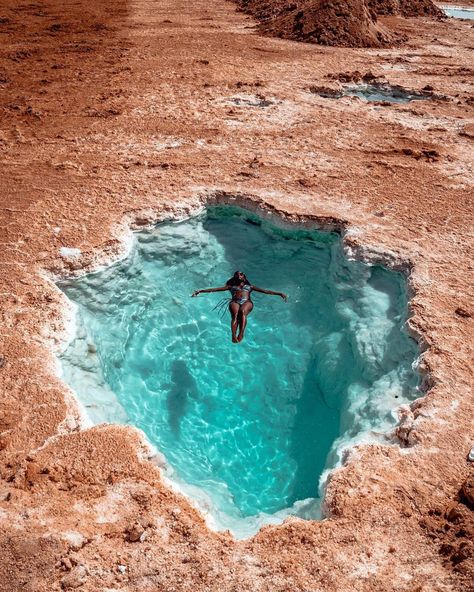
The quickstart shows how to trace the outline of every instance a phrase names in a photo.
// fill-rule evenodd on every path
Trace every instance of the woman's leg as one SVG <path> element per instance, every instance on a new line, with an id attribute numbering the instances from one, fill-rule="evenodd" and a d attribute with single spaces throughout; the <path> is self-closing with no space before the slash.
<path id="1" fill-rule="evenodd" d="M 229 309 L 231 316 L 231 326 L 232 338 L 232 342 L 237 343 L 237 330 L 239 321 L 238 318 L 240 306 L 237 302 L 231 302 L 229 305 Z"/>
<path id="2" fill-rule="evenodd" d="M 245 301 L 240 307 L 238 318 L 239 330 L 239 334 L 236 341 L 240 342 L 243 340 L 246 326 L 247 324 L 247 315 L 252 311 L 253 307 L 253 303 L 250 301 Z"/>

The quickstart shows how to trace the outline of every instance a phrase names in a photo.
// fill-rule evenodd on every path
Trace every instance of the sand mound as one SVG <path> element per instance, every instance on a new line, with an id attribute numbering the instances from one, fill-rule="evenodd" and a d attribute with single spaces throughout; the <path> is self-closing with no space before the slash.
<path id="1" fill-rule="evenodd" d="M 325 45 L 349 47 L 376 47 L 385 46 L 395 42 L 398 38 L 396 34 L 390 32 L 377 21 L 377 15 L 428 16 L 442 16 L 442 12 L 429 0 L 296 0 L 292 3 L 288 0 L 235 0 L 242 10 L 260 20 L 260 30 L 270 35 L 293 40 L 310 42 Z"/>
<path id="2" fill-rule="evenodd" d="M 241 8 L 261 21 L 261 30 L 266 33 L 283 38 L 316 43 L 323 45 L 354 47 L 377 47 L 390 43 L 393 39 L 389 32 L 377 23 L 375 14 L 371 12 L 364 0 L 299 0 L 290 3 L 284 0 L 267 1 L 263 0 L 236 0 Z"/>
<path id="3" fill-rule="evenodd" d="M 378 15 L 400 15 L 405 17 L 428 16 L 445 18 L 445 13 L 430 0 L 367 0 L 369 8 Z"/>

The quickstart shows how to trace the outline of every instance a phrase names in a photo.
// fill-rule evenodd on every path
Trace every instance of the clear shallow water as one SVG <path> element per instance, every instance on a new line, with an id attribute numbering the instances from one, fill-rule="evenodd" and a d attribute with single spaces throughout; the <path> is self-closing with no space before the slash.
<path id="1" fill-rule="evenodd" d="M 412 368 L 418 348 L 403 330 L 406 314 L 405 282 L 400 274 L 345 259 L 336 234 L 279 229 L 240 210 L 213 207 L 205 214 L 183 222 L 161 224 L 151 232 L 136 233 L 136 247 L 127 259 L 104 270 L 60 285 L 70 299 L 78 305 L 77 335 L 61 358 L 64 377 L 80 398 L 93 422 L 113 421 L 133 424 L 141 429 L 168 460 L 167 474 L 209 514 L 217 527 L 229 528 L 239 537 L 251 535 L 264 523 L 280 522 L 289 513 L 311 518 L 318 517 L 319 481 L 325 470 L 338 464 L 342 449 L 350 442 L 377 439 L 396 422 L 395 407 L 416 396 L 417 374 Z M 189 298 L 194 289 L 223 285 L 236 269 L 244 269 L 252 284 L 289 293 L 287 305 L 278 297 L 253 293 L 254 306 L 244 343 L 231 343 L 228 312 L 222 319 L 213 307 L 222 299 L 222 292 Z"/>
<path id="2" fill-rule="evenodd" d="M 442 7 L 442 9 L 446 14 L 447 16 L 459 19 L 470 19 L 468 20 L 474 19 L 474 8 L 470 9 L 457 7 L 450 8 L 446 7 Z"/>
<path id="3" fill-rule="evenodd" d="M 352 87 L 346 87 L 342 94 L 344 96 L 355 96 L 368 101 L 381 101 L 397 103 L 407 103 L 416 100 L 426 100 L 429 96 L 420 94 L 412 93 L 396 87 L 384 87 L 376 85 L 359 85 Z"/>
<path id="4" fill-rule="evenodd" d="M 337 90 L 314 86 L 310 88 L 310 91 L 324 98 L 337 99 L 348 96 L 357 97 L 370 102 L 378 102 L 407 103 L 414 100 L 426 100 L 432 98 L 428 93 L 419 93 L 411 92 L 399 86 L 391 86 L 387 84 L 358 84 L 356 85 L 347 85 L 341 90 Z"/>

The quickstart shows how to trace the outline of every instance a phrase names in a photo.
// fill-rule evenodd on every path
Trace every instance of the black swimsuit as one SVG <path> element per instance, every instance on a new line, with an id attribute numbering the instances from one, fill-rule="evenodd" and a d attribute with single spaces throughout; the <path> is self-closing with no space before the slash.
<path id="1" fill-rule="evenodd" d="M 229 289 L 232 295 L 232 302 L 235 302 L 241 305 L 250 300 L 250 296 L 251 286 L 246 284 L 242 286 L 230 286 Z M 238 297 L 235 293 L 243 291 L 248 292 L 248 296 L 242 296 Z"/>

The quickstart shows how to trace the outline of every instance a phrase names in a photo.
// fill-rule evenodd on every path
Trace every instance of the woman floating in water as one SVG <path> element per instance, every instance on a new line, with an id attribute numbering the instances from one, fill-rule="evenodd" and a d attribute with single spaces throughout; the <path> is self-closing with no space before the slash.
<path id="1" fill-rule="evenodd" d="M 236 271 L 233 276 L 226 282 L 225 286 L 216 288 L 210 288 L 196 291 L 191 295 L 194 297 L 201 293 L 219 292 L 228 290 L 232 293 L 229 302 L 229 310 L 231 314 L 231 320 L 232 342 L 237 343 L 243 341 L 247 321 L 247 317 L 253 309 L 253 303 L 251 299 L 251 292 L 253 291 L 265 294 L 276 295 L 287 301 L 287 296 L 283 293 L 259 288 L 250 284 L 247 278 L 243 272 Z M 237 335 L 237 328 L 239 332 Z"/>

